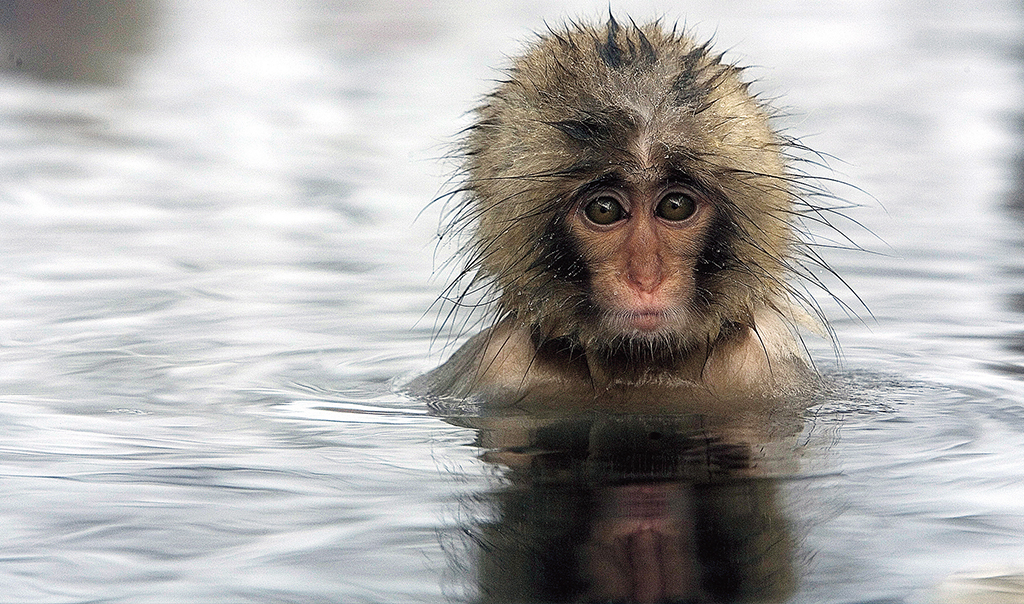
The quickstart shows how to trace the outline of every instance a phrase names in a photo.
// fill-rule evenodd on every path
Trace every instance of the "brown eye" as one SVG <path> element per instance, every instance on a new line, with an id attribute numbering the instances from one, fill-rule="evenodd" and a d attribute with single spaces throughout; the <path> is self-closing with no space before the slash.
<path id="1" fill-rule="evenodd" d="M 615 198 L 608 196 L 601 196 L 588 203 L 585 207 L 584 211 L 588 219 L 594 223 L 600 225 L 608 225 L 620 220 L 624 217 L 625 211 L 621 205 Z"/>
<path id="2" fill-rule="evenodd" d="M 657 216 L 669 221 L 682 221 L 692 216 L 696 210 L 696 205 L 693 199 L 685 194 L 680 192 L 672 192 L 664 196 L 658 204 L 655 212 Z"/>

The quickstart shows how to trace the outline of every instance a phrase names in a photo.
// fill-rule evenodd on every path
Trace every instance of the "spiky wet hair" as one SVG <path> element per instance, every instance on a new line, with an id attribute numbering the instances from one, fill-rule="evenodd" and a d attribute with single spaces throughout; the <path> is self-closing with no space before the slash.
<path id="1" fill-rule="evenodd" d="M 461 252 L 465 267 L 448 292 L 460 299 L 484 286 L 496 296 L 497 320 L 508 318 L 532 327 L 543 339 L 569 337 L 591 345 L 594 307 L 588 296 L 588 270 L 564 220 L 582 193 L 625 172 L 655 169 L 662 177 L 692 186 L 715 204 L 715 217 L 697 264 L 696 315 L 703 319 L 692 331 L 712 340 L 727 326 L 751 325 L 754 307 L 769 307 L 785 315 L 791 298 L 807 299 L 787 282 L 793 272 L 814 278 L 796 258 L 816 260 L 794 233 L 794 217 L 808 206 L 799 193 L 799 179 L 790 170 L 787 157 L 798 145 L 769 127 L 770 110 L 749 93 L 739 68 L 674 28 L 665 28 L 659 23 L 621 25 L 612 17 L 600 27 L 575 22 L 547 32 L 508 68 L 508 77 L 476 110 L 476 122 L 465 132 L 461 152 L 464 180 L 453 194 L 445 235 L 470 230 L 471 236 Z"/>

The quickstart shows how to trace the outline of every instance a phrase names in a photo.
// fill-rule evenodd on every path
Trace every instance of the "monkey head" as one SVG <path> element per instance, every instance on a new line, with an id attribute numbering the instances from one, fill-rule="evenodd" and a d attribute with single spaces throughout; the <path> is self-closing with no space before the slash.
<path id="1" fill-rule="evenodd" d="M 562 340 L 591 354 L 675 356 L 713 347 L 716 340 L 742 328 L 753 328 L 755 309 L 767 308 L 786 313 L 791 290 L 787 280 L 795 240 L 791 224 L 795 197 L 785 158 L 788 141 L 770 129 L 769 112 L 749 91 L 739 69 L 679 32 L 656 24 L 622 26 L 612 19 L 601 27 L 576 24 L 546 33 L 508 69 L 508 78 L 477 108 L 475 123 L 466 131 L 462 151 L 465 180 L 450 229 L 470 228 L 471 236 L 463 251 L 472 286 L 486 281 L 497 295 L 497 319 L 528 326 L 536 343 Z"/>

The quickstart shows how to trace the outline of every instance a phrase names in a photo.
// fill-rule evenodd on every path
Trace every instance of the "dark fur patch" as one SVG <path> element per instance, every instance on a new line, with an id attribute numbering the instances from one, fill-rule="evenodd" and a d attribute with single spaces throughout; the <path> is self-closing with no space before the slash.
<path id="1" fill-rule="evenodd" d="M 707 49 L 706 45 L 695 48 L 684 56 L 680 66 L 681 70 L 671 87 L 674 103 L 678 106 L 690 107 L 699 112 L 707 103 L 706 99 L 709 92 L 704 85 L 700 83 L 701 75 L 699 67 L 700 61 L 706 57 Z"/>
<path id="2" fill-rule="evenodd" d="M 535 328 L 531 331 L 531 338 L 537 353 L 536 361 L 560 365 L 565 368 L 570 365 L 575 367 L 582 372 L 586 372 L 586 358 L 584 349 L 576 339 L 566 336 L 548 339 Z"/>
<path id="3" fill-rule="evenodd" d="M 596 48 L 598 55 L 604 64 L 613 69 L 617 69 L 629 64 L 636 64 L 653 65 L 657 60 L 657 54 L 644 32 L 634 25 L 632 32 L 636 34 L 637 39 L 636 43 L 629 36 L 630 32 L 626 32 L 622 37 L 622 43 L 619 39 L 620 27 L 614 18 L 609 18 L 607 26 L 607 34 L 605 40 L 595 40 Z"/>
<path id="4" fill-rule="evenodd" d="M 730 226 L 730 222 L 723 214 L 718 214 L 708 229 L 704 245 L 695 267 L 695 274 L 698 288 L 705 289 L 709 281 L 717 275 L 733 266 L 736 260 L 733 250 L 734 236 L 735 229 Z"/>
<path id="5" fill-rule="evenodd" d="M 646 63 L 652 65 L 657 62 L 657 54 L 647 37 L 639 28 L 634 28 L 638 36 L 640 45 L 640 58 Z"/>
<path id="6" fill-rule="evenodd" d="M 616 40 L 616 36 L 620 28 L 614 18 L 609 17 L 607 36 L 605 41 L 597 41 L 596 48 L 599 56 L 604 64 L 611 68 L 616 69 L 622 66 L 623 60 L 623 50 L 618 44 Z"/>
<path id="7" fill-rule="evenodd" d="M 579 120 L 568 119 L 555 122 L 547 123 L 576 141 L 593 146 L 603 145 L 612 139 L 614 129 L 610 124 L 592 119 Z"/>
<path id="8" fill-rule="evenodd" d="M 601 361 L 606 371 L 625 381 L 642 379 L 645 377 L 675 370 L 680 360 L 692 352 L 692 347 L 688 347 L 682 341 L 675 339 L 662 339 L 652 340 L 641 337 L 624 335 L 599 344 L 595 351 L 596 355 Z"/>
<path id="9" fill-rule="evenodd" d="M 585 288 L 590 279 L 590 274 L 576 242 L 572 236 L 561 214 L 557 214 L 548 224 L 543 234 L 535 243 L 538 254 L 528 270 L 538 269 L 561 281 L 578 285 Z"/>
<path id="10" fill-rule="evenodd" d="M 627 109 L 609 106 L 605 107 L 576 110 L 565 119 L 547 123 L 574 141 L 599 152 L 604 159 L 611 150 L 625 152 L 624 145 L 634 134 L 637 127 L 638 117 Z"/>

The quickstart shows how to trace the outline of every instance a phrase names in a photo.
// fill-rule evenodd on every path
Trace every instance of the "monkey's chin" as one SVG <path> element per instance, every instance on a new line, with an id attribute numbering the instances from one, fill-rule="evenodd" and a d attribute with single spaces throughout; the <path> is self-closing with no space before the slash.
<path id="1" fill-rule="evenodd" d="M 627 311 L 619 310 L 606 312 L 597 331 L 596 337 L 589 345 L 594 358 L 601 359 L 605 370 L 615 375 L 617 380 L 626 381 L 643 375 L 648 376 L 661 371 L 672 371 L 693 347 L 693 342 L 687 338 L 686 324 L 688 317 L 685 313 L 671 310 L 632 309 Z"/>
<path id="2" fill-rule="evenodd" d="M 685 320 L 679 314 L 670 310 L 644 308 L 632 310 L 621 310 L 608 313 L 605 318 L 605 322 L 610 332 L 626 337 L 641 339 L 661 339 L 668 335 L 676 332 L 679 328 L 678 322 Z"/>
<path id="3" fill-rule="evenodd" d="M 634 330 L 643 333 L 656 333 L 666 326 L 667 320 L 663 312 L 652 311 L 644 312 L 632 313 L 628 320 L 629 326 Z"/>

